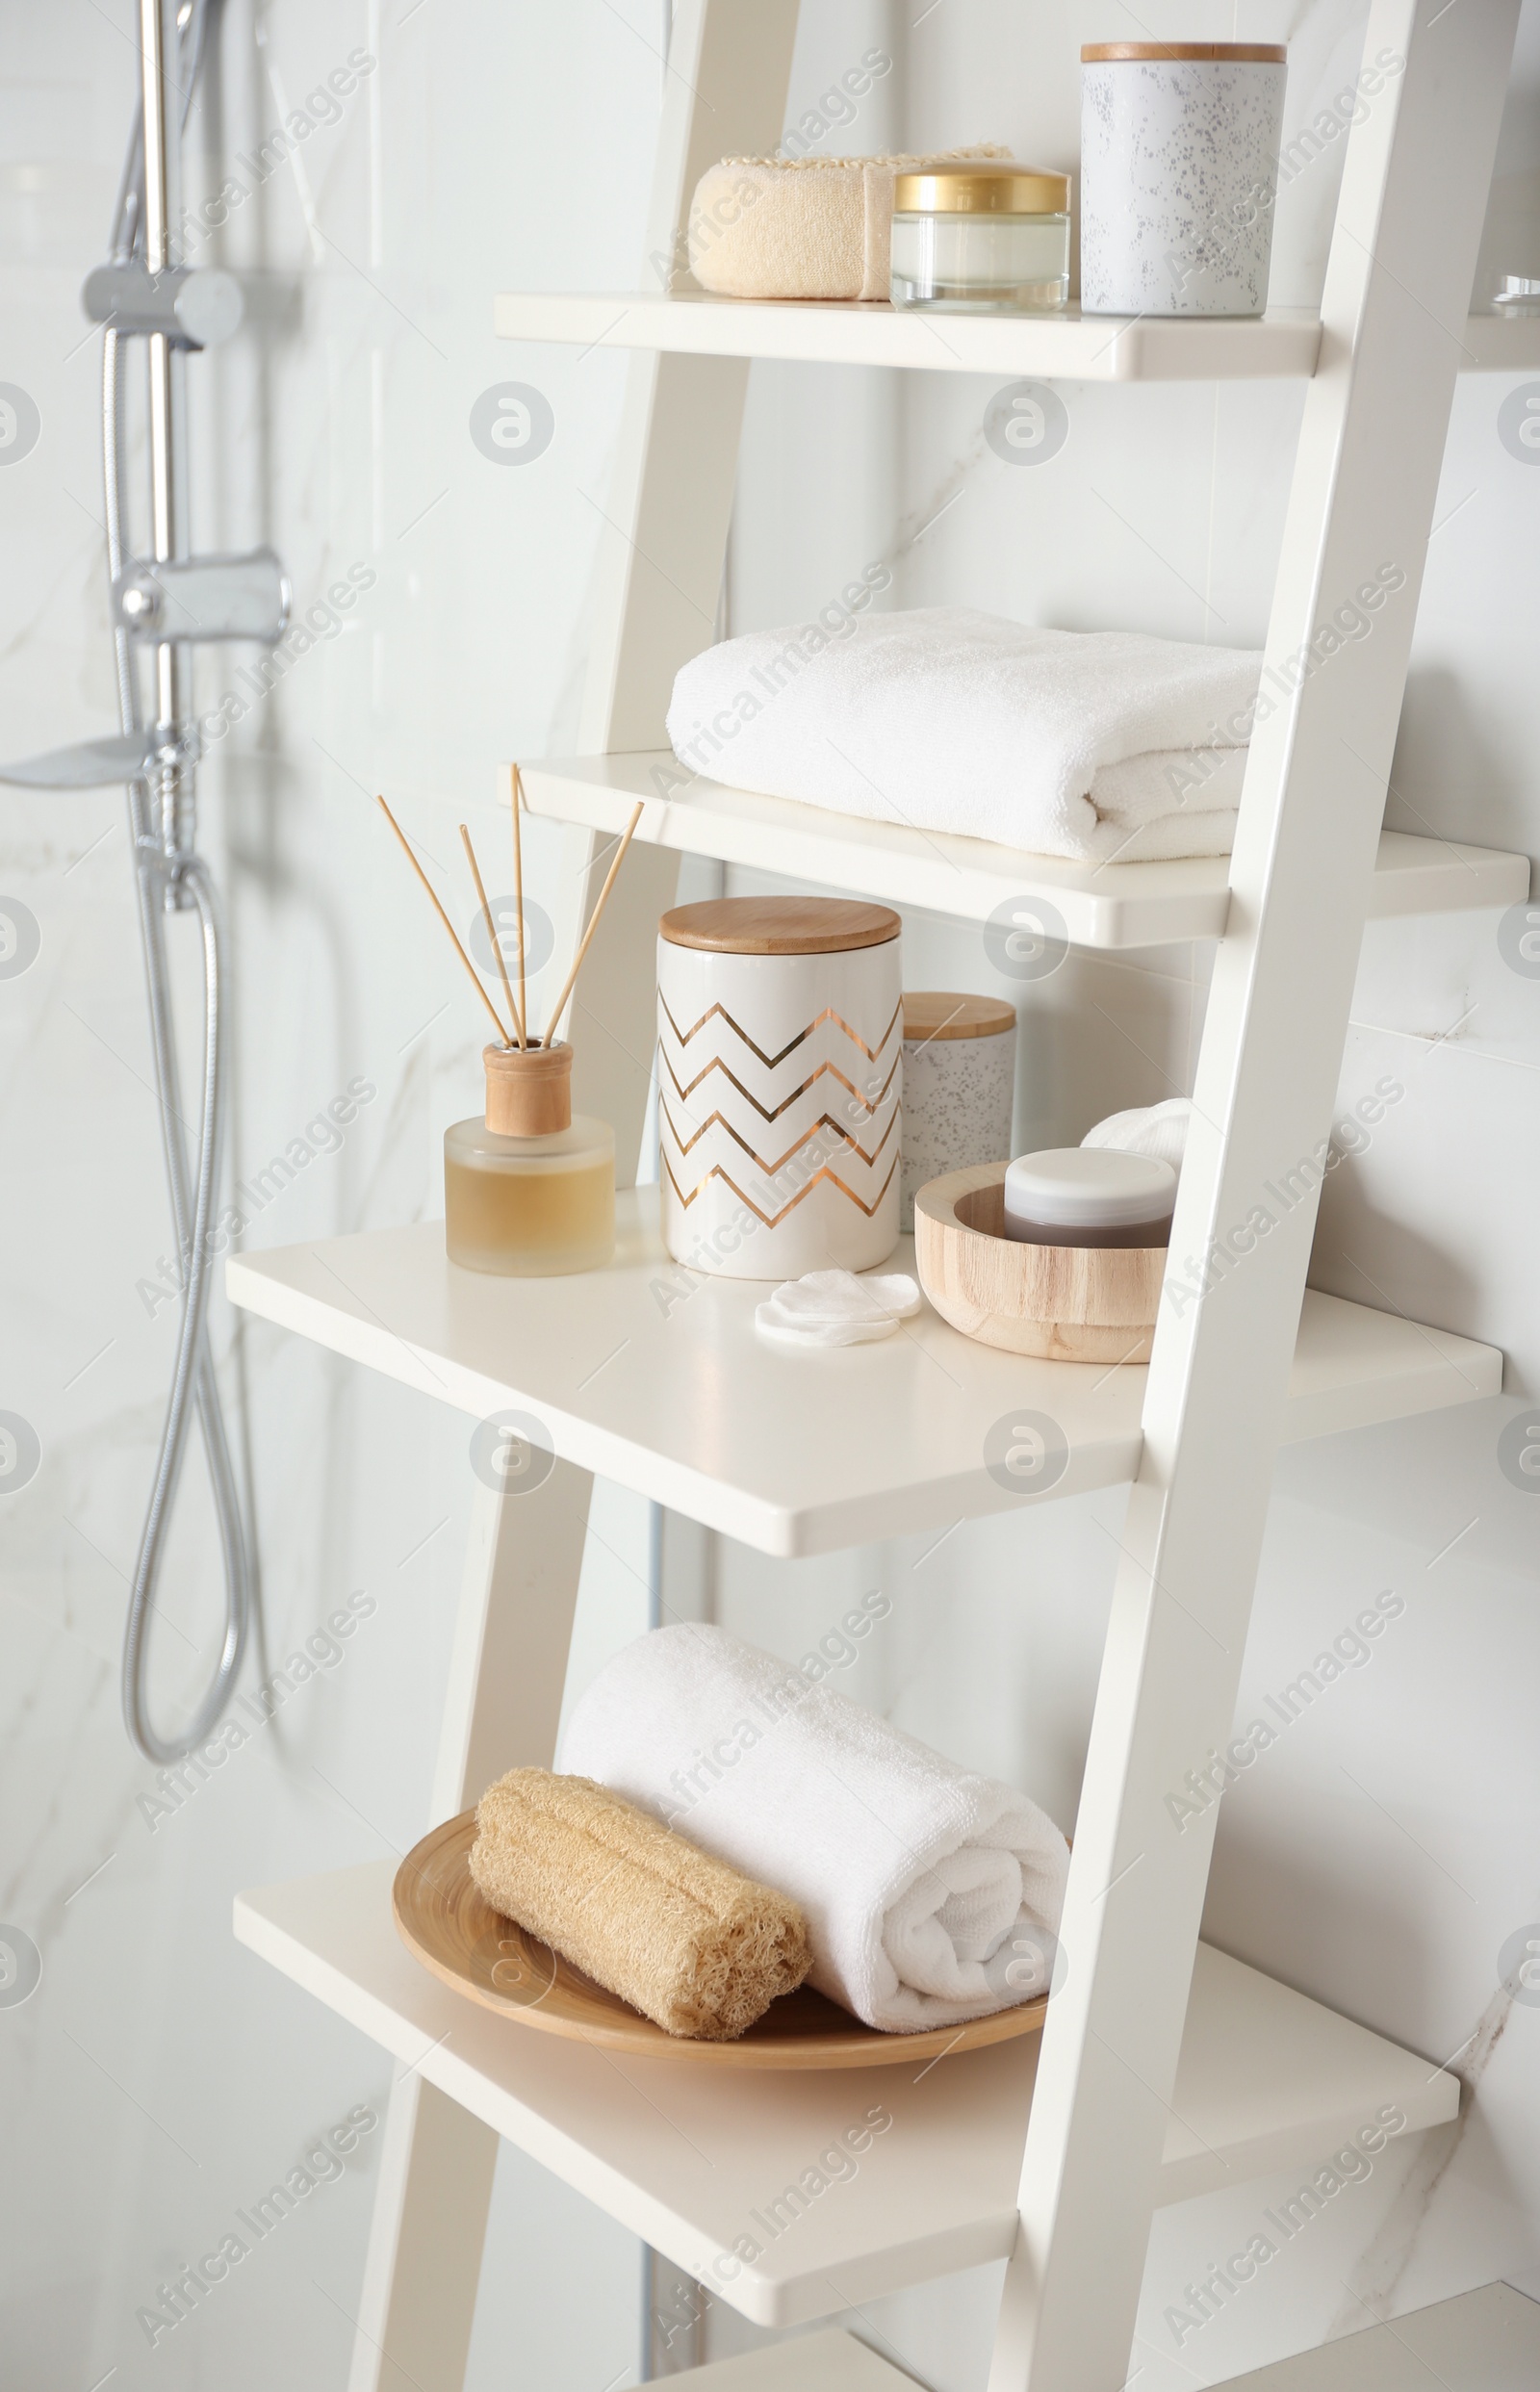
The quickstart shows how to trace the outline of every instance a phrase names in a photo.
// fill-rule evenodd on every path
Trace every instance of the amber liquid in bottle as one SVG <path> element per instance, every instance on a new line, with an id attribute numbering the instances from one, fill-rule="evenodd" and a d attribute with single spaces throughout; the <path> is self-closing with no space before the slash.
<path id="1" fill-rule="evenodd" d="M 613 1257 L 615 1227 L 614 1137 L 607 1124 L 579 1115 L 566 1131 L 531 1138 L 497 1136 L 477 1118 L 451 1125 L 445 1137 L 447 1243 L 449 1259 L 469 1269 L 520 1275 L 552 1275 L 600 1269 Z"/>

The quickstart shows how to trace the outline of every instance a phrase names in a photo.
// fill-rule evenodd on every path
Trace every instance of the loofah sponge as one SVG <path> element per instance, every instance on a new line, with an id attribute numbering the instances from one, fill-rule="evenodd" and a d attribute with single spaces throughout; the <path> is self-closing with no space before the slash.
<path id="1" fill-rule="evenodd" d="M 473 1879 L 487 1901 L 673 2036 L 720 2041 L 736 2040 L 780 1996 L 801 1984 L 812 1960 L 804 1915 L 794 1900 L 752 1881 L 591 1780 L 528 1767 L 512 1770 L 487 1789 L 477 1809 L 477 1835 L 468 1861 Z"/>

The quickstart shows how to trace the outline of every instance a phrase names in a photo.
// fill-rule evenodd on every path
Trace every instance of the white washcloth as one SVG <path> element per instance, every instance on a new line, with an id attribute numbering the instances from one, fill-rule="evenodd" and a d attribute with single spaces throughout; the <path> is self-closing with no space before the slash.
<path id="1" fill-rule="evenodd" d="M 756 1308 L 756 1329 L 772 1342 L 799 1348 L 834 1348 L 877 1341 L 893 1334 L 899 1320 L 918 1313 L 922 1299 L 916 1282 L 906 1274 L 857 1274 L 837 1269 L 808 1273 L 796 1281 L 784 1283 Z"/>
<path id="2" fill-rule="evenodd" d="M 1107 1118 L 1088 1132 L 1081 1142 L 1083 1147 L 1109 1148 L 1156 1157 L 1167 1162 L 1181 1174 L 1193 1107 L 1190 1098 L 1170 1098 L 1148 1108 L 1131 1109 Z"/>
<path id="3" fill-rule="evenodd" d="M 798 1668 L 746 1645 L 718 1629 L 689 1624 L 654 1631 L 620 1651 L 578 1701 L 562 1738 L 559 1769 L 595 1779 L 675 1827 L 683 1837 L 803 1905 L 815 1956 L 809 1982 L 873 2026 L 897 2033 L 961 2023 L 1047 1992 L 1068 1864 L 1065 1838 L 1036 1803 L 1005 1785 L 962 1769 L 823 1684 L 829 1665 L 814 1652 Z"/>
<path id="4" fill-rule="evenodd" d="M 667 732 L 681 764 L 706 778 L 857 815 L 984 837 L 1046 855 L 1092 860 L 1227 852 L 1260 675 L 1261 654 L 1118 632 L 1077 632 L 1028 627 L 972 609 L 936 608 L 869 615 L 842 604 L 824 611 L 835 620 L 742 636 L 704 652 L 677 675 Z"/>

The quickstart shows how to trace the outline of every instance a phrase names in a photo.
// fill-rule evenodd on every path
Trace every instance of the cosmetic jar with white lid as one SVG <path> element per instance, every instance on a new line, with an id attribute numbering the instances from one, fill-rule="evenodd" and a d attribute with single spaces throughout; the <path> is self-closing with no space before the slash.
<path id="1" fill-rule="evenodd" d="M 1013 1161 L 1004 1182 L 1004 1224 L 1007 1237 L 1025 1243 L 1065 1247 L 1155 1247 L 1168 1245 L 1178 1178 L 1170 1165 L 1155 1156 L 1131 1154 L 1120 1150 L 1078 1147 L 1043 1150 Z"/>

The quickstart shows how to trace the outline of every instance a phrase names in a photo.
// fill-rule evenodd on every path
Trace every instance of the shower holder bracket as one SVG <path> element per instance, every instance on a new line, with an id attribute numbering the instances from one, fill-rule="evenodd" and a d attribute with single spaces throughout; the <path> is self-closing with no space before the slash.
<path id="1" fill-rule="evenodd" d="M 244 319 L 244 296 L 236 277 L 220 268 L 169 268 L 154 274 L 137 261 L 100 266 L 89 275 L 81 294 L 87 318 L 123 335 L 165 335 L 176 347 L 192 349 L 211 348 L 231 338 Z"/>
<path id="2" fill-rule="evenodd" d="M 244 553 L 156 562 L 138 560 L 126 566 L 113 586 L 116 620 L 133 637 L 141 641 L 198 643 L 247 640 L 272 647 L 285 633 L 290 620 L 292 589 L 280 560 L 272 549 L 261 548 Z"/>

